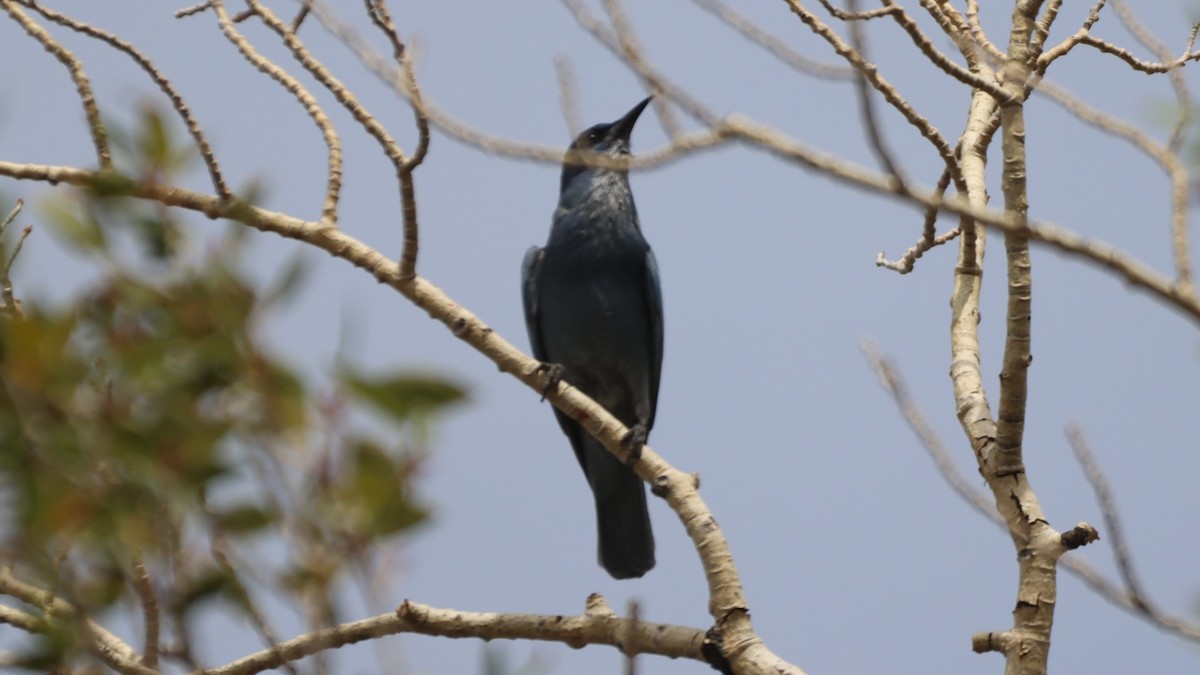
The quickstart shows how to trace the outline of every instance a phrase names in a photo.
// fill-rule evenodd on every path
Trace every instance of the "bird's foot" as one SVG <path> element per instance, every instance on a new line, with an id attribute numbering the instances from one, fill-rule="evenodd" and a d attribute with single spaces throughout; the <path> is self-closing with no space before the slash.
<path id="1" fill-rule="evenodd" d="M 631 427 L 622 440 L 622 448 L 626 451 L 627 455 L 625 462 L 626 466 L 632 467 L 637 464 L 641 457 L 643 447 L 648 439 L 648 431 L 644 425 L 639 423 Z"/>
<path id="2" fill-rule="evenodd" d="M 548 393 L 556 388 L 561 381 L 565 372 L 565 368 L 560 364 L 545 362 L 541 362 L 535 371 L 540 374 L 545 374 L 546 379 L 543 387 L 541 391 L 541 402 L 544 402 Z"/>

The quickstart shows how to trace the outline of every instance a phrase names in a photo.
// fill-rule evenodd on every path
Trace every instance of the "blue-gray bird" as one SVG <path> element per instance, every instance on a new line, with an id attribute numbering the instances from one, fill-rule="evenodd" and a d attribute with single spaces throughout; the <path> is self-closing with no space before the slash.
<path id="1" fill-rule="evenodd" d="M 663 352 L 663 325 L 661 293 L 657 262 L 641 231 L 626 170 L 586 165 L 581 152 L 589 151 L 614 158 L 629 154 L 632 128 L 651 99 L 647 98 L 614 123 L 596 125 L 581 133 L 571 145 L 563 162 L 560 197 L 545 248 L 531 247 L 524 259 L 522 273 L 525 320 L 535 358 L 560 371 L 562 378 L 592 398 L 631 429 L 624 443 L 636 458 L 654 423 Z M 639 578 L 655 565 L 654 544 L 643 482 L 570 417 L 555 409 L 556 419 L 569 440 L 594 495 L 599 535 L 599 563 L 616 579 Z"/>

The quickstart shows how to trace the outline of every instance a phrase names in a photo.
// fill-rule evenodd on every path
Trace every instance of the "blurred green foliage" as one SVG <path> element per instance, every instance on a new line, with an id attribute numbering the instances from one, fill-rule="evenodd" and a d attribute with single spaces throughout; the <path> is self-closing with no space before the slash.
<path id="1" fill-rule="evenodd" d="M 274 304 L 299 292 L 306 267 L 297 260 L 260 292 L 241 271 L 247 241 L 240 225 L 196 252 L 174 214 L 121 197 L 118 179 L 86 190 L 58 190 L 48 223 L 85 264 L 100 270 L 101 278 L 69 303 L 54 306 L 25 301 L 22 317 L 0 318 L 0 543 L 4 560 L 20 578 L 45 587 L 97 617 L 108 608 L 141 607 L 134 590 L 134 566 L 143 560 L 165 615 L 184 618 L 210 600 L 243 612 L 256 583 L 292 593 L 297 606 L 318 601 L 332 621 L 337 582 L 370 559 L 370 550 L 426 520 L 428 513 L 414 486 L 425 449 L 412 442 L 432 414 L 464 398 L 464 390 L 437 377 L 388 373 L 368 376 L 342 368 L 337 382 L 316 389 L 257 336 Z M 160 119 L 150 112 L 125 148 L 140 157 L 138 176 L 162 179 L 183 163 Z M 19 656 L 24 668 L 42 673 L 77 661 L 76 629 L 54 624 Z M 253 562 L 253 576 L 234 564 L 251 558 L 265 535 L 275 560 Z M 384 414 L 385 422 L 365 428 L 356 412 L 359 402 Z M 224 557 L 217 551 L 243 546 L 238 557 Z M 135 241 L 140 254 L 131 255 L 122 241 Z M 187 637 L 182 623 L 174 639 Z"/>

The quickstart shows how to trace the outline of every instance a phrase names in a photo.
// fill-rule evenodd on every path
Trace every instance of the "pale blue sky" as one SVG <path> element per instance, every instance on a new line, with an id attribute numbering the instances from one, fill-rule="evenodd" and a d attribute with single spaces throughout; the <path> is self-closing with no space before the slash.
<path id="1" fill-rule="evenodd" d="M 699 472 L 704 495 L 733 547 L 757 629 L 773 650 L 812 673 L 996 673 L 1001 657 L 970 652 L 971 634 L 1010 627 L 1017 573 L 1011 543 L 947 489 L 866 365 L 858 344 L 869 337 L 896 360 L 919 403 L 970 477 L 977 473 L 953 412 L 947 330 L 953 247 L 933 250 L 905 277 L 874 267 L 879 249 L 895 257 L 918 237 L 921 214 L 745 148 L 728 147 L 632 176 L 642 225 L 662 267 L 667 352 L 652 446 L 680 469 Z M 659 565 L 642 580 L 617 583 L 596 566 L 592 505 L 582 475 L 546 404 L 388 289 L 342 261 L 311 253 L 315 273 L 300 298 L 265 331 L 290 360 L 318 374 L 341 348 L 367 369 L 411 367 L 445 373 L 470 387 L 471 402 L 443 420 L 421 488 L 436 524 L 414 536 L 397 561 L 393 597 L 379 599 L 384 610 L 406 597 L 436 606 L 479 611 L 579 613 L 589 592 L 602 592 L 616 609 L 637 597 L 645 619 L 708 627 L 703 576 L 689 542 L 669 508 L 652 499 Z M 1082 424 L 1118 496 L 1144 585 L 1163 609 L 1196 617 L 1200 593 L 1200 539 L 1195 535 L 1200 461 L 1193 425 L 1200 396 L 1200 345 L 1195 324 L 1096 269 L 1039 247 L 1034 254 L 1034 337 L 1025 456 L 1030 478 L 1053 525 L 1064 530 L 1082 519 L 1101 526 L 1099 510 L 1062 434 L 1068 422 Z M 558 2 L 398 2 L 392 7 L 398 26 L 414 42 L 421 86 L 443 109 L 480 128 L 517 139 L 566 145 L 552 59 L 564 53 L 576 68 L 583 122 L 612 121 L 645 95 L 635 78 L 577 26 Z M 323 190 L 325 148 L 309 119 L 287 94 L 243 61 L 206 13 L 180 22 L 170 15 L 185 3 L 75 0 L 49 4 L 122 34 L 152 56 L 188 99 L 234 186 L 262 180 L 265 207 L 316 219 Z M 429 158 L 416 177 L 423 238 L 419 271 L 511 341 L 525 347 L 517 274 L 524 249 L 544 241 L 557 195 L 558 167 L 490 156 L 435 132 Z M 720 113 L 740 112 L 783 129 L 809 145 L 874 167 L 850 85 L 796 75 L 686 1 L 660 2 L 629 8 L 652 62 Z M 1123 247 L 1162 270 L 1170 265 L 1165 178 L 1153 163 L 1035 97 L 1027 110 L 1031 214 Z M 71 82 L 57 62 L 5 19 L 0 25 L 0 160 L 92 166 L 94 159 Z M 1185 673 L 1200 669 L 1200 646 L 1180 641 L 1118 610 L 1065 574 L 1059 592 L 1050 671 Z M 346 148 L 341 227 L 389 255 L 400 251 L 400 219 L 392 169 L 371 140 L 330 104 Z M 1080 47 L 1048 74 L 1104 110 L 1143 124 L 1156 124 L 1155 107 L 1171 100 L 1167 79 L 1133 72 L 1115 59 Z M 883 73 L 952 140 L 962 131 L 968 91 L 922 61 L 894 22 L 870 24 L 870 51 Z M 129 59 L 85 38 L 54 30 L 87 64 L 105 114 L 127 120 L 139 101 L 162 101 Z M 410 113 L 312 21 L 301 34 L 409 149 L 414 139 Z M 87 277 L 44 229 L 29 240 L 16 280 L 25 297 L 62 297 Z M 482 642 L 407 636 L 387 640 L 408 673 L 477 673 Z M 993 405 L 1003 326 L 1003 247 L 993 235 L 985 272 L 983 359 Z M 517 662 L 532 652 L 554 673 L 620 672 L 616 650 L 523 643 L 506 647 Z M 931 187 L 941 169 L 936 154 L 910 127 L 880 103 L 888 140 L 912 180 Z M 740 8 L 808 55 L 833 62 L 829 50 L 777 0 Z M 1182 50 L 1193 13 L 1188 2 L 1133 3 L 1175 53 Z M 213 665 L 260 647 L 249 630 L 219 626 L 201 641 Z M 296 242 L 261 235 L 254 250 L 256 270 L 267 276 L 303 247 Z M 32 221 L 54 194 L 43 185 L 3 180 L 3 200 L 26 197 Z M 370 647 L 338 651 L 339 673 L 377 672 Z M 633 136 L 635 151 L 660 146 L 666 136 L 648 113 Z M 645 657 L 641 674 L 706 672 L 702 665 Z M 245 30 L 264 52 L 299 73 L 272 35 L 248 24 Z M 1067 2 L 1051 41 L 1076 30 L 1090 3 Z M 986 3 L 992 39 L 1002 39 L 1011 3 Z M 1113 15 L 1106 14 L 1095 33 L 1135 48 Z M 1080 554 L 1109 572 L 1113 559 L 1104 540 Z M 197 169 L 185 185 L 206 191 L 206 175 Z M 360 25 L 359 3 L 337 3 Z M 217 227 L 200 217 L 187 218 L 200 231 Z M 988 180 L 999 196 L 995 153 Z M 1196 90 L 1200 70 L 1184 71 Z"/>

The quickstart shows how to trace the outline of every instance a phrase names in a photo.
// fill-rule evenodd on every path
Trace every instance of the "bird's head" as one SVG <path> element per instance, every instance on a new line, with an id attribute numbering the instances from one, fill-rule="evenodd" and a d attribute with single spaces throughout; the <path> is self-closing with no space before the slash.
<path id="1" fill-rule="evenodd" d="M 653 97 L 647 97 L 619 119 L 613 122 L 594 125 L 578 135 L 570 145 L 564 159 L 561 189 L 565 191 L 572 179 L 590 168 L 584 155 L 589 152 L 614 157 L 630 154 L 630 139 L 635 123 Z"/>

